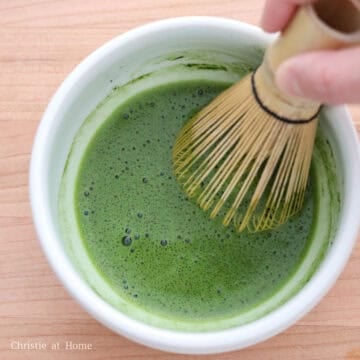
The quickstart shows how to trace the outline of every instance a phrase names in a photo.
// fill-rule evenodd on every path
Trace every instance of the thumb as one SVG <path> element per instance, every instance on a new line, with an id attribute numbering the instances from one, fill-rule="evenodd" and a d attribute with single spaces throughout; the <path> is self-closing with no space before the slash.
<path id="1" fill-rule="evenodd" d="M 313 52 L 300 55 L 289 59 L 280 65 L 275 75 L 276 83 L 281 90 L 292 95 L 310 99 L 329 104 L 352 103 L 360 103 L 360 47 L 355 47 L 342 50 Z"/>

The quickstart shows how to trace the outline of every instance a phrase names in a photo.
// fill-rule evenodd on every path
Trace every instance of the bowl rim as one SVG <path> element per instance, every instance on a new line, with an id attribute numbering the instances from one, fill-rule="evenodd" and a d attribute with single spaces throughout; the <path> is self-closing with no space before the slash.
<path id="1" fill-rule="evenodd" d="M 97 320 L 117 333 L 137 342 L 155 348 L 172 352 L 192 354 L 209 354 L 240 349 L 255 344 L 279 333 L 294 323 L 317 304 L 335 282 L 349 258 L 356 240 L 360 223 L 358 214 L 360 213 L 360 189 L 355 182 L 360 176 L 360 154 L 356 131 L 349 113 L 344 106 L 331 107 L 327 110 L 334 116 L 343 118 L 339 124 L 346 139 L 340 145 L 350 160 L 344 166 L 346 176 L 344 196 L 344 214 L 331 250 L 323 260 L 322 265 L 307 284 L 287 302 L 272 312 L 251 323 L 223 330 L 204 332 L 184 332 L 154 327 L 129 317 L 114 308 L 96 294 L 85 282 L 76 271 L 61 244 L 61 239 L 56 231 L 50 214 L 46 189 L 46 165 L 50 161 L 48 135 L 51 131 L 55 115 L 60 111 L 69 91 L 86 72 L 91 71 L 101 59 L 107 56 L 127 42 L 158 31 L 165 31 L 170 28 L 182 28 L 187 26 L 203 28 L 210 27 L 220 30 L 229 29 L 244 35 L 250 33 L 261 42 L 269 42 L 273 37 L 266 34 L 257 27 L 239 21 L 216 17 L 191 16 L 166 19 L 143 25 L 118 36 L 101 46 L 80 63 L 67 77 L 53 96 L 42 118 L 36 134 L 31 156 L 29 183 L 30 199 L 33 219 L 40 244 L 54 272 L 71 295 Z"/>

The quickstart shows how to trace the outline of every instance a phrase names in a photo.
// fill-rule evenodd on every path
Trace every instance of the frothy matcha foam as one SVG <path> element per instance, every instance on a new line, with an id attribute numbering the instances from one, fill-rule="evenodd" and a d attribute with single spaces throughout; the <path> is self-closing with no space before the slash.
<path id="1" fill-rule="evenodd" d="M 315 158 L 303 210 L 286 224 L 275 230 L 252 234 L 247 232 L 237 233 L 232 226 L 225 228 L 219 218 L 214 221 L 186 196 L 174 177 L 172 169 L 172 146 L 181 127 L 195 113 L 230 84 L 217 80 L 185 80 L 161 84 L 127 96 L 126 101 L 121 101 L 122 92 L 115 93 L 96 109 L 82 128 L 73 148 L 63 180 L 60 210 L 63 215 L 63 227 L 68 235 L 68 249 L 89 283 L 102 297 L 120 310 L 134 317 L 158 326 L 187 330 L 209 330 L 229 327 L 253 320 L 280 305 L 304 285 L 316 268 L 331 237 L 331 231 L 319 226 L 319 220 L 326 216 L 319 211 L 324 185 L 319 183 L 319 174 L 327 169 L 321 167 L 323 160 L 320 150 L 315 152 L 320 159 L 318 167 Z M 326 146 L 319 137 L 317 147 Z M 91 136 L 86 130 L 86 126 L 93 129 Z"/>

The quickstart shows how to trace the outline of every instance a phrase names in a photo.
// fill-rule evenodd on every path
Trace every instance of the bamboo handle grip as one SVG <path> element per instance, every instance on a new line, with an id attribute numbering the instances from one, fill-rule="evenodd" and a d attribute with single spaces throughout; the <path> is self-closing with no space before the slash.
<path id="1" fill-rule="evenodd" d="M 289 95 L 284 93 L 277 88 L 274 77 L 276 69 L 282 62 L 291 57 L 305 52 L 314 50 L 337 49 L 356 45 L 360 45 L 360 0 L 319 0 L 311 5 L 304 6 L 299 9 L 290 23 L 279 38 L 266 51 L 263 63 L 256 72 L 255 79 L 258 97 L 263 105 L 278 115 L 296 122 L 301 119 L 310 119 L 316 114 L 320 106 L 318 102 Z"/>
<path id="2" fill-rule="evenodd" d="M 268 63 L 273 71 L 285 60 L 290 57 L 309 51 L 315 50 L 336 49 L 360 44 L 360 0 L 320 0 L 312 4 L 304 6 L 299 9 L 293 19 L 284 31 L 282 35 L 268 50 L 266 55 Z"/>

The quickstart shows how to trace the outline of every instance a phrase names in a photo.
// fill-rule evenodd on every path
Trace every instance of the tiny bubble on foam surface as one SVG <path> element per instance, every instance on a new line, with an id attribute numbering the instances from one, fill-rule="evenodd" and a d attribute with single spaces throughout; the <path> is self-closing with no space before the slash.
<path id="1" fill-rule="evenodd" d="M 124 246 L 128 246 L 131 245 L 132 241 L 131 237 L 129 236 L 125 236 L 122 238 L 122 242 Z"/>

